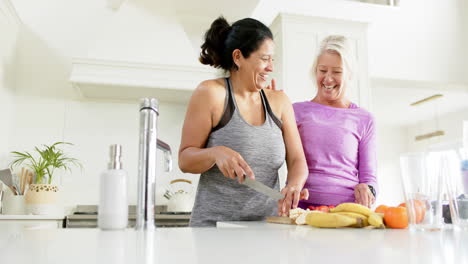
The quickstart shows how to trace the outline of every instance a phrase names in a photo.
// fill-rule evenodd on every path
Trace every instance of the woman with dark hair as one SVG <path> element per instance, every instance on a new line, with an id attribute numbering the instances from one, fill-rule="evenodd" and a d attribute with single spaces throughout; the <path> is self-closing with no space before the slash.
<path id="1" fill-rule="evenodd" d="M 291 207 L 296 208 L 300 199 L 307 199 L 308 193 L 302 189 L 308 174 L 307 167 L 291 103 L 284 93 L 266 89 L 269 75 L 273 70 L 273 60 L 274 46 L 272 33 L 265 25 L 254 19 L 248 18 L 240 20 L 231 25 L 221 16 L 214 21 L 206 33 L 200 56 L 201 63 L 226 70 L 230 77 L 203 81 L 195 90 L 189 103 L 182 132 L 182 138 L 179 153 L 179 167 L 184 172 L 201 174 L 191 220 L 191 226 L 215 226 L 217 221 L 261 220 L 270 215 L 287 215 Z M 241 184 L 245 176 L 279 190 L 278 171 L 286 159 L 288 169 L 287 184 L 280 192 L 285 195 L 283 199 L 276 201 Z"/>

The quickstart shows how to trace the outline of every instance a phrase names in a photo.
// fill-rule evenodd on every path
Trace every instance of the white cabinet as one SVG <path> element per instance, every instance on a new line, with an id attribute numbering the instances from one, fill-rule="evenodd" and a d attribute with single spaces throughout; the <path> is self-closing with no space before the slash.
<path id="1" fill-rule="evenodd" d="M 337 34 L 346 36 L 351 41 L 351 48 L 356 60 L 356 68 L 353 80 L 347 91 L 347 95 L 352 101 L 360 106 L 370 110 L 370 96 L 368 74 L 367 23 L 335 19 L 286 14 L 279 14 L 272 23 L 270 27 L 274 35 L 276 46 L 275 53 L 275 70 L 273 75 L 277 81 L 277 87 L 284 90 L 288 95 L 292 102 L 304 101 L 312 99 L 316 93 L 315 83 L 312 79 L 311 72 L 314 56 L 316 56 L 321 41 L 328 35 Z"/>

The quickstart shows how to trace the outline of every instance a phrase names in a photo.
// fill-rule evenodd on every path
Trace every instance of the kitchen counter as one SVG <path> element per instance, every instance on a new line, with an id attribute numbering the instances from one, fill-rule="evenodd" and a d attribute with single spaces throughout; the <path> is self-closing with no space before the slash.
<path id="1" fill-rule="evenodd" d="M 34 229 L 55 228 L 62 228 L 64 222 L 65 216 L 61 215 L 34 215 L 30 214 L 28 215 L 0 215 L 0 226 L 5 225 L 21 226 L 25 229 Z M 0 262 L 1 264 L 1 257 Z"/>
<path id="2" fill-rule="evenodd" d="M 412 263 L 468 263 L 468 232 L 449 230 L 443 231 L 413 232 L 408 230 L 326 229 L 321 229 L 305 226 L 270 224 L 259 222 L 228 222 L 218 224 L 218 228 L 160 228 L 153 231 L 140 232 L 130 229 L 119 231 L 102 231 L 98 229 L 50 229 L 30 230 L 17 225 L 0 224 L 0 262 L 20 264 L 63 263 L 111 263 L 115 264 L 126 263 L 148 264 L 153 263 L 263 263 L 292 263 L 296 264 L 307 263 L 389 263 L 393 264 Z"/>
<path id="3" fill-rule="evenodd" d="M 0 220 L 64 220 L 66 216 L 62 215 L 31 215 L 33 214 L 27 215 L 4 215 L 0 214 Z"/>

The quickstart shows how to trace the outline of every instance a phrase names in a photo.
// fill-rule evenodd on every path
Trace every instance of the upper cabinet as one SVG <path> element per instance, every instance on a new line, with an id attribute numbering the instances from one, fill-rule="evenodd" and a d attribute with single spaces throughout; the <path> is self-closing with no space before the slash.
<path id="1" fill-rule="evenodd" d="M 275 67 L 274 76 L 277 82 L 277 87 L 285 91 L 293 102 L 305 101 L 313 98 L 316 93 L 316 85 L 312 78 L 311 71 L 314 58 L 318 51 L 320 43 L 327 35 L 344 35 L 350 40 L 352 52 L 355 57 L 357 69 L 354 69 L 354 73 L 351 84 L 348 87 L 346 92 L 351 101 L 369 110 L 371 105 L 370 98 L 368 68 L 367 31 L 368 23 L 340 20 L 336 19 L 285 14 L 279 14 L 272 23 L 270 27 L 274 35 L 276 46 L 275 53 Z"/>

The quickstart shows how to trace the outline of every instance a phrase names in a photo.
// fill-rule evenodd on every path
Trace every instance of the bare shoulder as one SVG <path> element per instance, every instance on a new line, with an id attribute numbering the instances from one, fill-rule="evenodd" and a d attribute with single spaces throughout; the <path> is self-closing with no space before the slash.
<path id="1" fill-rule="evenodd" d="M 267 89 L 263 89 L 270 103 L 277 103 L 281 104 L 286 103 L 290 103 L 290 101 L 287 95 L 282 91 L 278 91 Z"/>
<path id="2" fill-rule="evenodd" d="M 192 96 L 193 99 L 198 100 L 202 99 L 201 100 L 213 102 L 218 102 L 219 100 L 224 101 L 224 98 L 226 94 L 224 82 L 224 78 L 217 78 L 219 79 L 214 79 L 202 81 L 197 87 L 194 92 Z"/>
<path id="3" fill-rule="evenodd" d="M 276 91 L 267 89 L 263 89 L 268 99 L 270 105 L 275 115 L 279 117 L 282 117 L 285 111 L 291 104 L 291 103 L 287 95 L 282 91 Z"/>
<path id="4" fill-rule="evenodd" d="M 204 94 L 205 95 L 211 94 L 215 94 L 225 90 L 224 85 L 224 79 L 222 78 L 217 78 L 219 79 L 214 79 L 202 81 L 197 87 L 195 91 L 195 92 Z"/>

